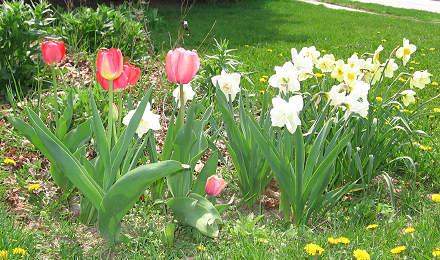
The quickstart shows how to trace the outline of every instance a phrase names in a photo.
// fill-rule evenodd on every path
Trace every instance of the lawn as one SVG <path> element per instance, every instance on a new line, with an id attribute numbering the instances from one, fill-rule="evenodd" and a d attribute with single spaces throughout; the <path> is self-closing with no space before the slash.
<path id="1" fill-rule="evenodd" d="M 373 259 L 432 259 L 440 249 L 440 204 L 433 201 L 431 194 L 440 192 L 440 146 L 439 102 L 437 98 L 426 106 L 426 111 L 414 126 L 426 132 L 430 136 L 420 140 L 426 149 L 420 149 L 412 155 L 417 167 L 416 175 L 402 164 L 393 164 L 386 168 L 394 185 L 392 194 L 385 178 L 378 177 L 361 188 L 351 190 L 325 214 L 307 225 L 296 225 L 284 218 L 277 205 L 263 201 L 248 207 L 240 202 L 240 191 L 236 170 L 229 163 L 216 170 L 230 183 L 220 197 L 223 203 L 235 197 L 234 203 L 222 215 L 223 221 L 218 238 L 205 237 L 195 228 L 179 224 L 173 218 L 170 209 L 160 202 L 153 204 L 148 193 L 123 218 L 121 242 L 113 246 L 102 238 L 96 226 L 86 226 L 78 221 L 80 193 L 72 188 L 71 193 L 63 193 L 53 182 L 48 171 L 48 161 L 2 117 L 0 124 L 0 157 L 2 161 L 0 172 L 0 220 L 0 259 L 19 259 L 21 255 L 12 253 L 14 248 L 26 249 L 26 259 L 103 259 L 315 259 L 319 259 L 308 254 L 304 248 L 311 242 L 324 248 L 321 259 L 354 259 L 353 252 L 358 249 L 366 250 Z M 440 87 L 433 82 L 440 82 L 440 43 L 439 24 L 430 22 L 437 19 L 437 15 L 424 12 L 411 11 L 399 13 L 371 6 L 372 10 L 419 18 L 421 21 L 395 17 L 329 9 L 300 2 L 283 0 L 243 0 L 235 3 L 194 5 L 186 18 L 190 27 L 180 44 L 187 49 L 197 49 L 203 60 L 215 52 L 215 40 L 226 39 L 235 59 L 243 63 L 239 70 L 249 72 L 249 81 L 242 79 L 241 86 L 247 95 L 257 94 L 257 105 L 262 102 L 259 93 L 270 90 L 266 79 L 275 73 L 274 67 L 291 60 L 291 48 L 301 49 L 306 46 L 315 46 L 322 54 L 334 54 L 337 59 L 347 59 L 354 53 L 373 53 L 381 43 L 387 55 L 406 38 L 418 47 L 406 67 L 406 71 L 427 70 L 432 74 L 431 83 L 417 93 L 417 105 L 440 93 Z M 158 12 L 159 22 L 150 28 L 152 44 L 160 60 L 164 60 L 167 50 L 174 48 L 181 12 L 181 8 L 161 6 Z M 172 100 L 171 91 L 159 89 L 155 97 L 158 103 Z M 96 53 L 85 54 L 85 60 L 95 61 Z M 41 187 L 35 190 L 28 189 L 30 183 L 40 183 Z M 76 100 L 88 99 L 87 92 L 75 96 Z M 107 97 L 101 92 L 94 91 L 98 101 Z M 171 222 L 177 226 L 175 232 L 166 232 Z M 398 246 L 406 246 L 401 253 L 391 253 Z M 341 238 L 342 243 L 332 244 L 330 238 Z M 17 163 L 3 161 L 12 155 Z M 50 102 L 43 100 L 43 107 L 50 107 Z M 131 93 L 141 93 L 141 87 Z M 1 250 L 8 251 L 7 257 Z M 81 116 L 74 116 L 78 122 Z"/>

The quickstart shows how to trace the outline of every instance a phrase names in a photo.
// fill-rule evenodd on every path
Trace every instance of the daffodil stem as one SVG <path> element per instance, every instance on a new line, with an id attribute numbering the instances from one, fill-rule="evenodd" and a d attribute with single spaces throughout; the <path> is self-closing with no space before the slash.
<path id="1" fill-rule="evenodd" d="M 113 80 L 109 80 L 109 96 L 108 115 L 108 127 L 107 131 L 108 139 L 108 144 L 110 148 L 111 146 L 112 137 L 113 117 Z"/>
<path id="2" fill-rule="evenodd" d="M 184 99 L 183 88 L 183 84 L 179 84 L 179 89 L 180 93 L 179 94 L 179 103 L 180 107 L 179 114 L 181 124 L 183 125 L 184 121 L 185 108 Z"/>
<path id="3" fill-rule="evenodd" d="M 55 122 L 59 121 L 58 120 L 58 109 L 57 92 L 57 88 L 56 75 L 56 71 L 54 67 L 52 67 L 53 81 L 53 86 L 54 104 L 54 108 Z"/>

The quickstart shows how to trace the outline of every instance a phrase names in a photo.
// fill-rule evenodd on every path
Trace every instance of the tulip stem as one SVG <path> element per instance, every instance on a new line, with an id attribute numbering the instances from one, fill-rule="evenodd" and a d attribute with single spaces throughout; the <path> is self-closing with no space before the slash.
<path id="1" fill-rule="evenodd" d="M 58 120 L 58 109 L 57 92 L 57 88 L 56 75 L 56 71 L 54 67 L 52 67 L 53 81 L 53 86 L 54 104 L 54 108 L 55 122 L 59 121 Z"/>
<path id="2" fill-rule="evenodd" d="M 122 126 L 121 119 L 122 121 L 122 117 L 120 116 L 122 113 L 122 105 L 123 101 L 122 92 L 119 92 L 118 95 L 118 114 L 117 112 L 118 118 L 117 131 L 116 131 L 118 136 L 119 134 Z"/>
<path id="3" fill-rule="evenodd" d="M 112 146 L 111 141 L 112 143 L 112 137 L 113 131 L 112 133 L 113 119 L 113 80 L 109 80 L 109 103 L 108 108 L 109 112 L 108 113 L 108 133 L 107 131 L 108 139 L 108 144 L 110 148 Z"/>
<path id="4" fill-rule="evenodd" d="M 179 102 L 180 108 L 179 115 L 182 126 L 184 122 L 185 107 L 184 100 L 183 88 L 183 84 L 179 84 Z"/>

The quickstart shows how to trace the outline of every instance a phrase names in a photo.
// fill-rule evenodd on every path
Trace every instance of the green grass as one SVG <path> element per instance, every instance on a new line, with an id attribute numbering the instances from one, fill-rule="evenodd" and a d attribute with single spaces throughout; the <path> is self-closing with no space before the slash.
<path id="1" fill-rule="evenodd" d="M 1 184 L 9 175 L 15 175 L 17 182 L 13 187 L 20 188 L 19 195 L 26 198 L 29 209 L 24 216 L 16 216 L 8 206 L 0 207 L 0 249 L 8 250 L 11 260 L 13 247 L 22 247 L 29 253 L 28 258 L 86 258 L 91 259 L 112 258 L 143 259 L 148 258 L 183 259 L 189 257 L 200 259 L 214 258 L 219 259 L 303 259 L 307 256 L 303 247 L 308 243 L 315 243 L 325 248 L 323 259 L 350 259 L 354 249 L 366 249 L 374 259 L 394 259 L 389 250 L 402 244 L 409 248 L 400 256 L 410 259 L 431 259 L 433 250 L 440 245 L 440 204 L 432 202 L 428 195 L 432 192 L 439 192 L 439 168 L 420 153 L 417 158 L 422 183 L 406 184 L 410 174 L 393 174 L 400 180 L 397 186 L 401 191 L 396 194 L 396 206 L 381 219 L 377 217 L 382 208 L 389 209 L 390 199 L 383 180 L 369 185 L 363 194 L 350 194 L 323 218 L 307 227 L 296 227 L 282 220 L 276 209 L 264 209 L 262 218 L 256 223 L 246 217 L 252 212 L 259 216 L 258 206 L 251 210 L 234 206 L 226 212 L 219 238 L 213 239 L 206 237 L 189 227 L 178 226 L 173 245 L 168 245 L 164 237 L 163 229 L 172 219 L 170 212 L 165 214 L 162 207 L 140 202 L 124 219 L 121 243 L 113 248 L 103 241 L 94 227 L 87 227 L 77 222 L 70 210 L 77 202 L 78 194 L 51 209 L 58 199 L 41 191 L 31 195 L 25 188 L 28 183 L 36 181 L 53 185 L 48 175 L 37 177 L 28 175 L 30 171 L 43 171 L 44 163 L 39 160 L 28 161 L 18 169 L 2 164 L 0 172 L 0 199 L 5 202 L 8 185 Z M 381 42 L 388 52 L 401 43 L 403 36 L 418 46 L 418 51 L 411 57 L 421 65 L 407 64 L 417 70 L 428 69 L 433 75 L 433 81 L 440 81 L 438 25 L 393 17 L 333 10 L 300 2 L 270 0 L 240 1 L 234 4 L 200 5 L 194 7 L 188 17 L 191 32 L 185 38 L 184 48 L 198 48 L 215 20 L 217 24 L 199 52 L 210 54 L 211 49 L 205 44 L 212 44 L 211 37 L 229 39 L 229 47 L 237 49 L 235 53 L 241 61 L 248 65 L 247 70 L 253 73 L 254 87 L 243 81 L 243 86 L 252 92 L 267 88 L 267 84 L 257 80 L 263 75 L 273 75 L 275 65 L 281 65 L 290 59 L 290 48 L 314 45 L 320 50 L 335 54 L 337 58 L 348 58 L 355 51 L 359 53 L 373 52 Z M 179 8 L 161 8 L 160 13 L 163 23 L 153 28 L 152 37 L 157 48 L 166 51 L 170 48 L 168 31 L 174 37 L 180 13 Z M 23 139 L 11 133 L 7 126 L 1 126 L 0 142 L 9 148 L 18 148 L 17 154 L 34 153 L 32 149 L 21 145 Z M 424 120 L 420 126 L 435 138 L 425 140 L 433 148 L 434 158 L 438 158 L 439 126 L 437 113 L 436 118 Z M 329 245 L 326 239 L 330 237 L 344 236 L 351 240 L 350 245 Z M 439 92 L 439 87 L 429 85 L 419 93 L 423 101 Z M 238 188 L 232 180 L 226 190 L 230 194 L 238 194 Z M 410 225 L 417 230 L 412 234 L 405 234 L 401 231 Z M 366 226 L 375 223 L 380 224 L 376 230 L 365 230 Z M 3 149 L 0 153 L 2 161 L 8 149 Z M 440 103 L 436 101 L 430 105 L 430 110 Z M 228 178 L 232 179 L 232 173 L 227 173 Z"/>
<path id="2" fill-rule="evenodd" d="M 348 0 L 318 0 L 321 2 L 332 3 L 338 5 L 360 9 L 382 14 L 397 16 L 404 18 L 413 19 L 417 19 L 423 21 L 436 22 L 440 22 L 440 14 L 432 12 L 427 11 L 415 10 L 411 9 L 399 8 L 383 5 L 372 3 L 364 3 L 356 1 Z"/>

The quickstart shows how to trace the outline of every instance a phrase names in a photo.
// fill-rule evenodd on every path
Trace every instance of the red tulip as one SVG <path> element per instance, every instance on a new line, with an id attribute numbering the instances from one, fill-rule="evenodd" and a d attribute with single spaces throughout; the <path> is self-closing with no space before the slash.
<path id="1" fill-rule="evenodd" d="M 104 50 L 98 50 L 97 65 L 97 70 L 101 75 L 105 79 L 110 80 L 114 80 L 118 78 L 122 74 L 123 68 L 123 58 L 122 54 L 120 50 L 115 48 L 112 48 L 106 51 Z"/>
<path id="2" fill-rule="evenodd" d="M 227 183 L 221 178 L 216 175 L 212 175 L 212 176 L 208 178 L 206 183 L 205 190 L 206 194 L 210 195 L 211 196 L 217 197 L 221 192 L 227 185 Z"/>
<path id="3" fill-rule="evenodd" d="M 127 63 L 124 63 L 123 65 L 124 69 L 123 67 L 124 74 L 127 70 L 128 82 L 128 83 L 130 86 L 134 86 L 138 80 L 140 76 L 140 69 L 137 67 Z"/>
<path id="4" fill-rule="evenodd" d="M 113 85 L 112 90 L 115 91 L 121 91 L 127 87 L 128 85 L 129 80 L 126 73 L 124 71 L 119 77 L 113 80 Z M 98 70 L 96 75 L 98 83 L 106 90 L 108 91 L 109 89 L 109 80 L 106 79 L 102 77 L 101 72 L 100 74 Z"/>
<path id="5" fill-rule="evenodd" d="M 189 83 L 198 71 L 200 66 L 200 60 L 198 54 L 196 50 L 189 51 L 182 48 L 178 48 L 169 51 L 166 57 L 166 70 L 168 78 L 172 83 L 176 83 L 185 84 Z"/>
<path id="6" fill-rule="evenodd" d="M 55 41 L 46 41 L 42 42 L 41 48 L 42 50 L 43 59 L 46 64 L 52 65 L 56 63 L 59 63 L 63 58 L 65 54 L 66 50 L 65 45 L 63 42 L 57 41 L 53 40 Z"/>

